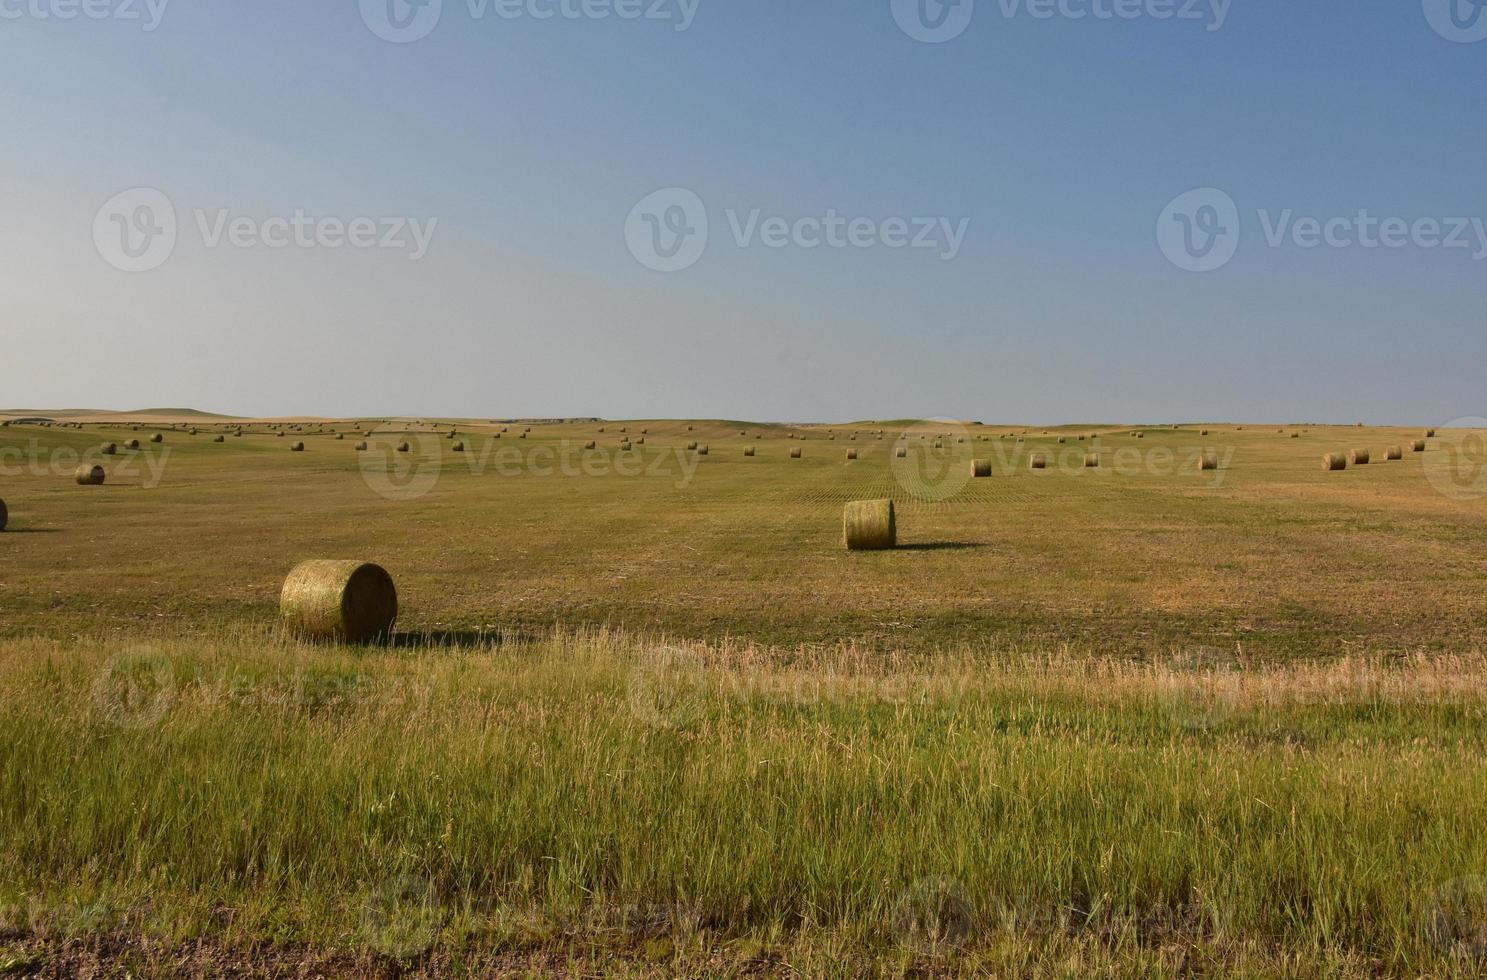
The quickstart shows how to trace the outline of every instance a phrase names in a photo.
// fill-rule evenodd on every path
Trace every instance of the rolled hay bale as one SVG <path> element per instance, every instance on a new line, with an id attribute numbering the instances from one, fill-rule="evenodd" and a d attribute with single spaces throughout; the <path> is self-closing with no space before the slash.
<path id="1" fill-rule="evenodd" d="M 457 453 L 461 453 L 465 452 L 465 445 L 463 441 L 457 441 L 452 447 L 452 452 Z"/>
<path id="2" fill-rule="evenodd" d="M 225 436 L 219 434 L 213 438 L 213 443 L 225 443 Z"/>
<path id="3" fill-rule="evenodd" d="M 368 439 L 372 437 L 373 431 L 369 429 L 363 431 L 363 437 Z"/>
<path id="4" fill-rule="evenodd" d="M 1216 453 L 1209 451 L 1205 451 L 1200 455 L 1199 462 L 1200 471 L 1218 470 L 1218 458 Z"/>
<path id="5" fill-rule="evenodd" d="M 696 451 L 698 456 L 705 456 L 709 455 L 709 447 L 706 445 L 700 445 Z"/>
<path id="6" fill-rule="evenodd" d="M 686 445 L 686 451 L 696 451 L 699 444 L 695 441 L 689 441 Z"/>
<path id="7" fill-rule="evenodd" d="M 344 434 L 336 433 L 336 441 L 344 441 Z"/>
<path id="8" fill-rule="evenodd" d="M 1145 437 L 1145 433 L 1138 433 L 1134 436 L 1138 439 L 1144 439 Z"/>
<path id="9" fill-rule="evenodd" d="M 284 438 L 285 432 L 281 430 L 276 433 L 276 438 Z"/>
<path id="10" fill-rule="evenodd" d="M 305 444 L 301 441 L 297 441 L 291 444 L 290 449 L 291 452 L 305 452 Z"/>
<path id="11" fill-rule="evenodd" d="M 455 431 L 452 430 L 446 434 L 446 439 L 451 440 L 455 439 L 456 435 Z"/>
<path id="12" fill-rule="evenodd" d="M 1205 429 L 1200 430 L 1200 437 L 1207 437 L 1209 434 L 1209 430 Z"/>
<path id="13" fill-rule="evenodd" d="M 1085 455 L 1084 462 L 1084 466 L 1087 468 L 1098 468 L 1100 464 L 1100 458 L 1098 454 L 1092 453 Z"/>
<path id="14" fill-rule="evenodd" d="M 368 443 L 365 441 L 358 441 L 353 449 L 358 452 L 364 452 L 368 450 Z"/>
<path id="15" fill-rule="evenodd" d="M 600 426 L 597 431 L 600 434 L 604 434 L 606 430 L 605 427 Z M 506 431 L 503 427 L 502 431 Z"/>
<path id="16" fill-rule="evenodd" d="M 103 455 L 117 455 L 117 446 L 113 443 L 104 443 L 100 450 Z"/>
<path id="17" fill-rule="evenodd" d="M 160 433 L 156 433 L 150 436 L 149 441 L 152 443 L 158 444 L 163 443 L 163 434 Z"/>
<path id="18" fill-rule="evenodd" d="M 1081 435 L 1077 437 L 1077 441 L 1081 442 L 1086 441 L 1086 437 L 1083 435 Z"/>
<path id="19" fill-rule="evenodd" d="M 845 454 L 847 461 L 854 461 L 858 459 L 858 452 L 854 449 L 848 449 Z"/>
<path id="20" fill-rule="evenodd" d="M 907 447 L 899 447 L 896 451 L 896 458 L 907 458 Z"/>
<path id="21" fill-rule="evenodd" d="M 623 440 L 619 445 L 619 450 L 627 452 L 632 450 L 632 445 L 629 440 Z"/>
<path id="22" fill-rule="evenodd" d="M 1325 471 L 1344 471 L 1347 467 L 1347 459 L 1342 453 L 1329 453 L 1324 455 L 1322 464 Z"/>
<path id="23" fill-rule="evenodd" d="M 1428 428 L 1424 430 L 1424 437 L 1428 439 L 1429 438 L 1434 438 L 1436 435 L 1436 429 L 1432 428 Z"/>
<path id="24" fill-rule="evenodd" d="M 190 435 L 194 436 L 199 434 L 197 428 L 193 428 L 188 431 Z"/>
<path id="25" fill-rule="evenodd" d="M 397 592 L 391 576 L 378 565 L 356 561 L 328 560 L 309 560 L 295 567 L 286 578 L 280 597 L 280 618 L 295 634 L 306 639 L 367 643 L 390 635 L 398 613 Z"/>
<path id="26" fill-rule="evenodd" d="M 746 447 L 743 452 L 744 457 L 756 457 L 756 447 Z"/>
<path id="27" fill-rule="evenodd" d="M 138 439 L 131 439 L 125 442 L 125 448 L 131 450 L 136 450 L 140 449 L 140 444 Z"/>
<path id="28" fill-rule="evenodd" d="M 1370 461 L 1370 452 L 1366 449 L 1354 449 L 1349 452 L 1347 457 L 1348 461 L 1351 465 L 1367 465 Z"/>
<path id="29" fill-rule="evenodd" d="M 1386 448 L 1385 457 L 1386 461 L 1393 461 L 1402 460 L 1403 456 L 1403 452 L 1402 447 L 1396 446 Z"/>
<path id="30" fill-rule="evenodd" d="M 972 478 L 988 478 L 992 476 L 992 463 L 988 460 L 979 460 L 972 460 L 971 467 L 971 472 Z"/>
<path id="31" fill-rule="evenodd" d="M 644 445 L 646 442 L 645 436 L 641 436 L 636 439 L 635 442 L 636 445 Z"/>
<path id="32" fill-rule="evenodd" d="M 586 450 L 593 450 L 597 449 L 597 445 L 596 441 L 589 441 L 585 443 L 584 448 Z"/>
<path id="33" fill-rule="evenodd" d="M 1425 452 L 1426 442 L 1422 439 L 1412 441 L 1411 447 L 1411 451 L 1417 453 Z"/>
<path id="34" fill-rule="evenodd" d="M 402 441 L 396 446 L 396 451 L 402 453 L 407 453 L 411 451 L 411 445 L 406 441 Z"/>
<path id="35" fill-rule="evenodd" d="M 524 440 L 528 438 L 527 432 L 523 432 L 519 434 L 518 438 Z"/>
<path id="36" fill-rule="evenodd" d="M 792 459 L 802 459 L 802 451 L 799 447 L 791 450 L 790 457 Z"/>
<path id="37" fill-rule="evenodd" d="M 1289 439 L 1300 439 L 1300 432 L 1294 432 L 1289 435 Z"/>
<path id="38" fill-rule="evenodd" d="M 1067 441 L 1066 437 L 1060 437 L 1056 440 L 1058 444 L 1065 444 Z"/>
<path id="39" fill-rule="evenodd" d="M 239 438 L 243 436 L 243 432 L 240 428 L 234 432 L 234 437 Z"/>
<path id="40" fill-rule="evenodd" d="M 1030 468 L 1036 470 L 1042 470 L 1047 468 L 1047 457 L 1043 454 L 1033 454 L 1030 458 Z"/>
<path id="41" fill-rule="evenodd" d="M 852 551 L 893 549 L 896 545 L 896 526 L 894 506 L 890 499 L 868 501 L 856 501 L 846 504 L 843 517 L 844 543 L 847 550 Z"/>
<path id="42" fill-rule="evenodd" d="M 104 485 L 106 474 L 102 466 L 96 465 L 84 465 L 77 468 L 74 475 L 76 483 L 83 486 L 93 486 Z"/>
<path id="43" fill-rule="evenodd" d="M 0 532 L 4 531 L 8 524 L 8 509 L 4 501 L 0 499 Z"/>

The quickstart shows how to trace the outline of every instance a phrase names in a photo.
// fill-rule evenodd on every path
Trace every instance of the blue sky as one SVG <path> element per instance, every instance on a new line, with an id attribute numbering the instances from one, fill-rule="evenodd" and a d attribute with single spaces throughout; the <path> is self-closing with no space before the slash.
<path id="1" fill-rule="evenodd" d="M 117 407 L 169 404 L 248 414 L 606 415 L 835 420 L 930 415 L 1031 422 L 1180 420 L 1442 422 L 1482 411 L 1487 244 L 1466 224 L 1465 248 L 1432 247 L 1428 233 L 1395 248 L 1303 247 L 1289 234 L 1298 218 L 1487 219 L 1487 41 L 1436 29 L 1445 0 L 1372 3 L 1219 0 L 1122 0 L 1130 17 L 1093 17 L 1116 0 L 961 0 L 962 32 L 930 44 L 899 25 L 918 8 L 888 0 L 789 3 L 643 0 L 658 18 L 536 17 L 562 0 L 444 0 L 436 18 L 392 0 L 427 36 L 401 43 L 384 40 L 386 3 L 174 0 L 153 16 L 145 0 L 94 0 L 102 18 L 57 19 L 69 0 L 0 0 L 0 165 L 5 334 L 14 362 L 0 404 Z M 1238 214 L 1231 258 L 1212 272 L 1186 271 L 1157 245 L 1168 202 L 1195 187 L 1222 190 Z M 707 215 L 706 249 L 679 272 L 654 272 L 626 235 L 637 203 L 667 187 L 690 191 Z M 261 244 L 266 222 L 300 213 L 314 220 L 420 221 L 433 230 L 426 250 Z M 126 233 L 135 205 L 111 213 L 116 194 L 155 189 L 173 208 L 175 249 L 146 271 L 123 271 L 94 234 Z M 830 215 L 871 228 L 863 247 L 810 247 L 793 233 L 777 248 L 736 238 L 732 225 Z M 914 228 L 963 228 L 959 248 L 887 248 L 896 219 Z M 206 236 L 214 222 L 243 219 L 251 228 L 241 248 Z M 1265 230 L 1290 212 L 1292 224 L 1274 245 Z M 1468 25 L 1474 0 L 1454 0 Z"/>

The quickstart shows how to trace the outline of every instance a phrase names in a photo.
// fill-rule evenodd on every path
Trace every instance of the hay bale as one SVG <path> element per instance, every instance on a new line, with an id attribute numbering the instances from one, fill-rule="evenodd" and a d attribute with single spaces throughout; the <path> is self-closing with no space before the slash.
<path id="1" fill-rule="evenodd" d="M 305 444 L 301 441 L 297 441 L 290 445 L 290 452 L 305 452 Z"/>
<path id="2" fill-rule="evenodd" d="M 1347 459 L 1342 453 L 1329 453 L 1323 456 L 1323 467 L 1325 471 L 1344 471 L 1347 467 Z"/>
<path id="3" fill-rule="evenodd" d="M 465 445 L 463 441 L 457 441 L 452 448 L 452 452 L 457 453 L 461 453 L 465 452 Z"/>
<path id="4" fill-rule="evenodd" d="M 686 445 L 686 451 L 696 451 L 699 444 L 695 441 L 689 441 Z"/>
<path id="5" fill-rule="evenodd" d="M 528 432 L 523 432 L 519 434 L 518 438 L 524 440 L 528 438 Z"/>
<path id="6" fill-rule="evenodd" d="M 396 588 L 389 574 L 378 565 L 356 561 L 312 560 L 297 565 L 287 576 L 280 597 L 280 619 L 298 636 L 308 639 L 365 643 L 390 636 L 398 612 Z"/>
<path id="7" fill-rule="evenodd" d="M 344 434 L 336 433 L 336 441 L 344 441 Z"/>
<path id="8" fill-rule="evenodd" d="M 1200 437 L 1207 437 L 1209 434 L 1209 430 L 1205 429 L 1200 430 Z"/>
<path id="9" fill-rule="evenodd" d="M 1386 461 L 1393 461 L 1402 460 L 1403 456 L 1403 451 L 1401 446 L 1394 446 L 1386 448 L 1385 455 Z"/>
<path id="10" fill-rule="evenodd" d="M 907 447 L 899 447 L 896 451 L 896 458 L 907 458 Z"/>
<path id="11" fill-rule="evenodd" d="M 896 547 L 896 526 L 894 506 L 890 499 L 850 502 L 845 506 L 843 521 L 845 548 L 850 551 L 871 550 L 887 550 Z"/>
<path id="12" fill-rule="evenodd" d="M 149 440 L 152 443 L 158 444 L 163 443 L 163 434 L 159 433 L 154 433 Z"/>
<path id="13" fill-rule="evenodd" d="M 845 454 L 848 461 L 853 461 L 858 459 L 858 453 L 856 449 L 848 449 Z"/>
<path id="14" fill-rule="evenodd" d="M 1200 455 L 1199 464 L 1200 471 L 1218 470 L 1218 458 L 1216 453 L 1209 451 L 1205 451 Z"/>
<path id="15" fill-rule="evenodd" d="M 220 434 L 215 436 L 213 440 L 214 443 L 225 443 L 225 436 Z"/>
<path id="16" fill-rule="evenodd" d="M 584 448 L 586 450 L 593 450 L 597 449 L 597 445 L 596 441 L 589 441 L 585 443 Z"/>
<path id="17" fill-rule="evenodd" d="M 1289 438 L 1294 439 L 1300 439 L 1300 432 L 1294 432 L 1289 435 Z"/>
<path id="18" fill-rule="evenodd" d="M 705 456 L 709 455 L 709 447 L 706 445 L 700 445 L 696 451 L 698 456 Z"/>
<path id="19" fill-rule="evenodd" d="M 1066 437 L 1060 437 L 1056 440 L 1058 444 L 1065 444 L 1067 441 Z"/>
<path id="20" fill-rule="evenodd" d="M 1085 455 L 1084 462 L 1084 466 L 1087 468 L 1098 468 L 1100 464 L 1100 458 L 1098 454 L 1092 453 Z"/>
<path id="21" fill-rule="evenodd" d="M 140 450 L 140 445 L 139 440 L 135 439 L 131 439 L 125 442 L 125 448 L 131 450 Z"/>
<path id="22" fill-rule="evenodd" d="M 83 486 L 96 486 L 101 485 L 105 482 L 106 476 L 103 466 L 95 465 L 84 465 L 77 468 L 74 475 L 76 483 Z"/>
<path id="23" fill-rule="evenodd" d="M 101 448 L 101 453 L 104 455 L 116 455 L 117 451 L 116 443 L 105 443 Z"/>
<path id="24" fill-rule="evenodd" d="M 368 450 L 368 443 L 365 441 L 358 441 L 354 447 L 354 451 L 363 452 Z"/>
<path id="25" fill-rule="evenodd" d="M 756 457 L 756 447 L 746 447 L 743 452 L 744 457 Z"/>
<path id="26" fill-rule="evenodd" d="M 1136 433 L 1134 438 L 1141 439 L 1145 439 L 1145 432 L 1142 433 Z"/>
<path id="27" fill-rule="evenodd" d="M 988 478 L 992 476 L 992 464 L 990 460 L 972 460 L 971 467 L 971 472 L 972 478 Z"/>
<path id="28" fill-rule="evenodd" d="M 799 448 L 795 448 L 791 450 L 790 457 L 792 459 L 802 459 L 802 450 Z"/>
<path id="29" fill-rule="evenodd" d="M 1033 454 L 1030 458 L 1030 468 L 1036 470 L 1042 470 L 1047 468 L 1047 457 L 1043 454 Z"/>
<path id="30" fill-rule="evenodd" d="M 1425 452 L 1426 442 L 1422 439 L 1412 441 L 1411 447 L 1411 451 L 1417 453 Z"/>
<path id="31" fill-rule="evenodd" d="M 1428 428 L 1424 430 L 1424 437 L 1428 439 L 1429 438 L 1434 438 L 1436 435 L 1436 429 L 1432 428 Z"/>
<path id="32" fill-rule="evenodd" d="M 1367 465 L 1370 461 L 1370 452 L 1366 449 L 1353 449 L 1348 454 L 1348 462 L 1352 465 Z"/>
<path id="33" fill-rule="evenodd" d="M 397 452 L 403 453 L 407 453 L 411 451 L 411 445 L 406 441 L 401 441 L 396 448 Z"/>
<path id="34" fill-rule="evenodd" d="M 647 442 L 643 435 L 635 440 L 635 445 L 643 445 Z"/>

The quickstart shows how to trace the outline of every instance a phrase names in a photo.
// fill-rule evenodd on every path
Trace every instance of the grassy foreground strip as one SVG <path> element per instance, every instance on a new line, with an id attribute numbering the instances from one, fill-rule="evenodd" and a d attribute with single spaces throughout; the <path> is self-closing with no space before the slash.
<path id="1" fill-rule="evenodd" d="M 236 629 L 198 638 L 155 637 L 138 646 L 17 639 L 0 645 L 0 966 L 42 972 L 81 949 L 147 973 L 183 950 L 244 950 L 318 962 L 325 972 L 538 970 L 633 975 L 799 974 L 1468 976 L 1487 965 L 1487 658 L 1356 660 L 1268 669 L 1219 650 L 1157 666 L 1005 649 L 888 660 L 848 650 L 784 656 L 743 648 L 675 648 L 602 634 L 506 644 L 437 644 L 365 652 L 301 646 L 266 632 Z"/>

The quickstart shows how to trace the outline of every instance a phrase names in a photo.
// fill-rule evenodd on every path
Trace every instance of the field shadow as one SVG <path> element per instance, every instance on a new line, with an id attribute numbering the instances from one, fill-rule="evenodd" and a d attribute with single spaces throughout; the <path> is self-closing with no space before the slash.
<path id="1" fill-rule="evenodd" d="M 456 649 L 474 649 L 509 646 L 521 646 L 536 641 L 536 636 L 509 630 L 497 631 L 465 630 L 433 630 L 414 632 L 394 632 L 384 645 L 391 649 L 414 650 L 425 648 Z"/>
<path id="2" fill-rule="evenodd" d="M 975 550 L 985 548 L 989 546 L 983 543 L 963 542 L 927 542 L 923 543 L 898 544 L 896 550 L 904 551 L 944 551 Z"/>
<path id="3" fill-rule="evenodd" d="M 60 533 L 60 529 L 54 528 L 36 528 L 25 527 L 21 528 L 10 528 L 0 532 L 0 536 L 22 534 L 41 534 Z"/>

